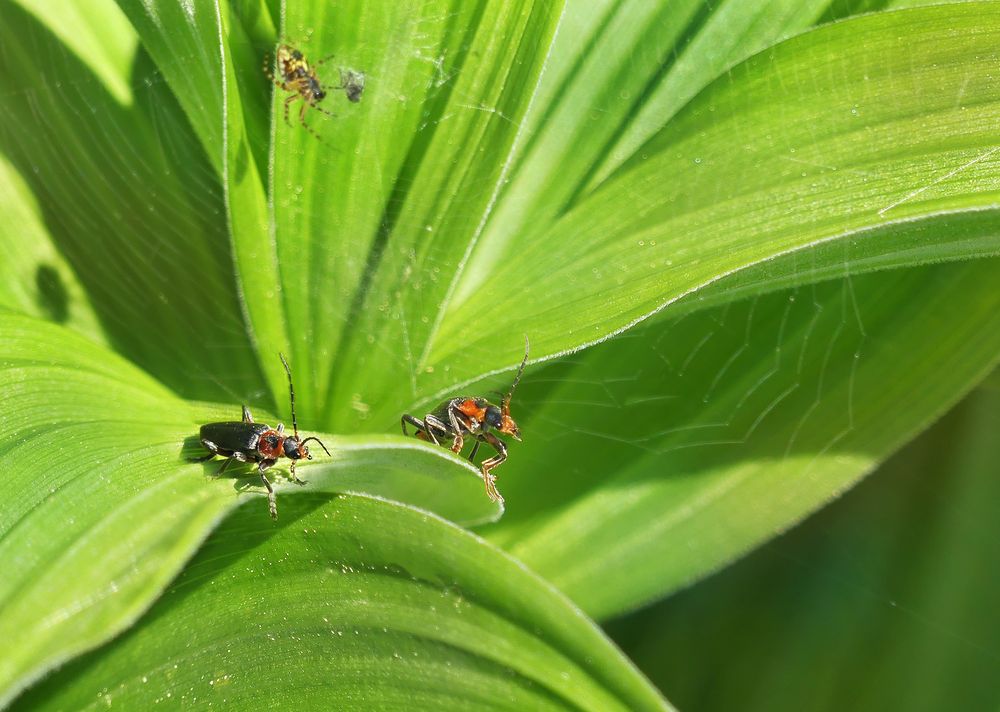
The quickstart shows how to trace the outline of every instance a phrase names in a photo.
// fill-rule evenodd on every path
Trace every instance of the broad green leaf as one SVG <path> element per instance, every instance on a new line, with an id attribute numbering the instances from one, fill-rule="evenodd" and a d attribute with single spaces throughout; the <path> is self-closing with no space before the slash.
<path id="1" fill-rule="evenodd" d="M 527 436 L 498 474 L 516 516 L 495 534 L 599 614 L 635 606 L 732 558 L 831 497 L 939 413 L 997 360 L 993 263 L 856 276 L 861 272 L 996 254 L 996 5 L 977 3 L 868 17 L 811 32 L 749 59 L 703 90 L 706 82 L 739 59 L 806 24 L 823 9 L 814 3 L 601 4 L 594 25 L 574 7 L 575 34 L 557 35 L 561 2 L 433 0 L 405 8 L 386 3 L 253 0 L 238 3 L 90 1 L 87 14 L 25 0 L 0 6 L 0 96 L 0 164 L 12 191 L 0 204 L 0 246 L 16 255 L 4 268 L 18 284 L 0 287 L 0 389 L 12 399 L 0 422 L 12 507 L 0 513 L 1 613 L 0 701 L 53 666 L 122 632 L 158 597 L 215 525 L 241 501 L 252 500 L 228 525 L 253 539 L 218 538 L 134 636 L 161 625 L 181 656 L 193 625 L 172 627 L 173 614 L 244 625 L 261 599 L 278 588 L 282 605 L 259 631 L 305 650 L 285 611 L 325 590 L 312 548 L 298 547 L 299 523 L 362 500 L 284 496 L 298 487 L 280 480 L 279 524 L 271 524 L 254 479 L 214 478 L 218 463 L 189 464 L 199 423 L 236 417 L 243 401 L 266 423 L 289 415 L 278 351 L 289 354 L 299 388 L 299 423 L 334 450 L 301 470 L 309 491 L 367 493 L 412 504 L 469 525 L 496 517 L 473 468 L 442 450 L 398 435 L 358 436 L 355 431 L 396 432 L 399 414 L 518 362 L 525 332 L 539 360 L 595 342 L 672 302 L 679 322 L 656 321 L 609 345 L 545 369 L 532 364 L 514 406 Z M 406 639 L 443 679 L 468 669 L 460 684 L 474 696 L 480 679 L 510 693 L 501 702 L 639 706 L 656 701 L 579 615 L 570 611 L 573 645 L 555 648 L 575 665 L 568 680 L 546 656 L 562 601 L 489 547 L 409 510 L 372 502 L 372 522 L 324 521 L 321 559 L 347 542 L 367 561 L 369 529 L 396 566 L 449 572 L 463 551 L 461 583 L 519 624 L 536 611 L 545 624 L 514 629 L 509 640 L 539 655 L 520 659 L 492 638 L 463 651 L 438 638 Z M 304 116 L 319 140 L 299 125 L 299 102 L 284 123 L 286 93 L 271 86 L 260 63 L 280 40 L 303 49 L 330 95 Z M 389 703 L 449 692 L 421 667 L 405 670 L 406 690 L 364 656 L 366 638 L 340 656 L 359 671 L 350 693 L 381 680 Z M 115 699 L 100 680 L 123 670 L 92 662 L 126 649 L 153 656 L 158 645 L 122 640 L 64 672 L 81 675 L 80 685 L 36 690 L 102 706 Z M 50 258 L 67 287 L 71 332 L 10 311 L 60 320 L 29 281 Z M 159 689 L 190 701 L 241 661 L 219 652 L 220 675 L 202 668 Z M 207 566 L 228 582 L 229 596 L 202 588 L 213 615 L 184 607 Z M 237 693 L 258 705 L 274 658 L 265 651 Z M 310 668 L 280 653 L 289 696 L 310 694 Z M 363 101 L 351 105 L 337 85 L 348 67 L 368 75 Z M 370 600 L 345 578 L 329 600 Z M 413 606 L 403 625 L 434 625 L 421 599 Z M 301 577 L 281 576 L 280 549 Z M 256 551 L 268 552 L 268 566 L 244 565 Z M 136 677 L 122 694 L 146 694 Z M 508 373 L 476 390 L 510 383 Z M 804 286 L 836 276 L 839 285 Z"/>
<path id="2" fill-rule="evenodd" d="M 988 377 L 981 382 L 980 388 L 991 391 L 1000 391 L 1000 367 L 991 373 Z"/>
<path id="3" fill-rule="evenodd" d="M 768 47 L 783 38 L 805 29 L 819 18 L 819 14 L 829 3 L 823 0 L 766 0 L 754 2 L 725 0 L 717 5 L 703 3 L 699 9 L 701 16 L 692 22 L 698 30 L 687 46 L 682 47 L 667 75 L 650 89 L 650 93 L 634 111 L 621 135 L 613 138 L 613 143 L 601 164 L 589 179 L 587 186 L 591 189 L 605 180 L 619 165 L 639 152 L 645 142 L 653 137 L 678 111 L 712 80 L 741 60 Z"/>
<path id="4" fill-rule="evenodd" d="M 143 42 L 185 110 L 222 183 L 229 231 L 233 237 L 236 272 L 242 313 L 248 310 L 256 316 L 245 331 L 258 350 L 266 352 L 288 352 L 288 342 L 278 298 L 276 256 L 269 224 L 267 197 L 263 177 L 268 173 L 265 120 L 265 89 L 270 83 L 261 70 L 260 46 L 252 44 L 243 21 L 253 18 L 250 8 L 233 18 L 220 4 L 189 5 L 171 0 L 156 0 L 148 3 L 121 2 L 122 8 L 133 22 Z M 260 365 L 277 395 L 284 376 L 273 358 L 262 358 Z M 267 30 L 267 17 L 262 28 L 252 28 L 256 35 Z"/>
<path id="5" fill-rule="evenodd" d="M 323 500 L 299 497 L 290 508 L 292 520 L 275 529 L 245 508 L 224 523 L 172 587 L 140 623 L 110 646 L 96 651 L 58 671 L 48 684 L 25 696 L 14 709 L 85 709 L 108 706 L 144 710 L 160 704 L 204 707 L 298 709 L 568 709 L 601 711 L 664 709 L 668 706 L 592 623 L 551 587 L 498 550 L 440 519 L 397 505 L 356 496 Z"/>
<path id="6" fill-rule="evenodd" d="M 1000 185 L 994 120 L 1000 105 L 1000 86 L 994 78 L 1000 32 L 1000 6 L 993 3 L 967 3 L 866 16 L 810 31 L 751 58 L 705 89 L 599 188 L 581 199 L 553 226 L 522 230 L 511 237 L 510 259 L 491 264 L 488 271 L 465 270 L 456 294 L 469 296 L 449 304 L 429 353 L 424 388 L 482 374 L 485 363 L 516 364 L 520 334 L 528 332 L 539 358 L 561 353 L 605 338 L 681 297 L 739 270 L 832 241 L 848 242 L 863 232 L 952 212 L 979 210 L 996 205 Z M 994 229 L 940 251 L 950 260 L 996 250 Z M 797 269 L 823 268 L 809 259 L 786 259 L 775 263 L 775 275 Z M 489 329 L 471 331 L 467 325 L 489 314 Z"/>
<path id="7" fill-rule="evenodd" d="M 551 59 L 525 127 L 531 139 L 515 167 L 466 269 L 472 275 L 488 274 L 498 260 L 518 259 L 508 248 L 513 237 L 521 231 L 544 232 L 588 186 L 600 183 L 616 166 L 636 153 L 641 144 L 665 126 L 680 108 L 726 68 L 804 27 L 817 17 L 826 0 L 760 0 L 753 2 L 734 0 L 711 4 L 693 0 L 664 3 L 631 0 L 619 3 L 570 3 L 553 47 Z M 476 286 L 477 279 L 464 279 L 454 299 L 462 302 Z"/>
<path id="8" fill-rule="evenodd" d="M 503 469 L 499 484 L 507 499 L 508 515 L 488 536 L 539 572 L 596 617 L 607 617 L 658 598 L 715 570 L 836 496 L 942 413 L 994 366 L 1000 356 L 1000 262 L 986 259 L 972 263 L 898 270 L 798 289 L 692 314 L 673 322 L 662 317 L 574 361 L 540 373 L 542 395 L 534 396 L 530 380 L 522 388 L 519 421 L 526 436 Z"/>
<path id="9" fill-rule="evenodd" d="M 145 0 L 141 2 L 119 0 L 118 5 L 170 86 L 215 170 L 221 173 L 224 154 L 223 125 L 224 96 L 221 65 L 220 32 L 220 3 L 191 3 L 174 0 Z"/>
<path id="10" fill-rule="evenodd" d="M 186 459 L 203 451 L 195 446 L 200 423 L 238 418 L 239 405 L 188 405 L 124 359 L 68 330 L 28 317 L 0 314 L 0 389 L 4 394 L 4 408 L 0 418 L 0 446 L 5 454 L 5 505 L 0 511 L 0 633 L 5 653 L 0 658 L 0 704 L 50 668 L 120 632 L 154 601 L 219 520 L 242 501 L 253 499 L 248 516 L 272 527 L 257 478 L 214 477 L 220 463 L 191 464 Z M 364 492 L 409 502 L 466 524 L 497 517 L 497 509 L 484 495 L 478 473 L 441 450 L 398 437 L 373 439 L 323 437 L 333 454 L 301 467 L 307 490 Z M 279 492 L 299 490 L 275 473 Z M 279 518 L 286 498 L 279 496 Z"/>
<path id="11" fill-rule="evenodd" d="M 136 50 L 137 38 L 128 21 L 112 2 L 98 0 L 85 3 L 61 3 L 57 5 L 43 0 L 13 0 L 21 8 L 54 35 L 65 48 L 73 53 L 78 61 L 82 62 L 117 102 L 127 106 L 134 101 L 134 90 L 121 68 L 128 66 Z M 37 57 L 39 63 L 45 62 L 46 55 L 40 51 Z"/>
<path id="12" fill-rule="evenodd" d="M 1000 631 L 995 602 L 1000 594 L 1000 522 L 995 513 L 1000 490 L 996 464 L 1000 455 L 1000 393 L 974 392 L 964 403 L 830 508 L 721 574 L 610 627 L 619 644 L 684 709 L 783 712 L 787 710 L 887 710 L 996 709 L 1000 700 L 996 679 L 996 646 Z M 719 668 L 733 672 L 720 681 Z"/>
<path id="13" fill-rule="evenodd" d="M 911 222 L 889 225 L 862 232 L 847 241 L 830 241 L 816 246 L 802 253 L 795 252 L 750 267 L 723 278 L 696 292 L 692 297 L 673 303 L 668 310 L 672 316 L 734 301 L 781 289 L 888 269 L 953 260 L 957 254 L 969 258 L 985 258 L 1000 254 L 1000 212 L 995 208 L 974 211 L 942 214 Z"/>
<path id="14" fill-rule="evenodd" d="M 298 125 L 299 103 L 293 104 L 289 126 L 285 124 L 282 105 L 286 93 L 276 91 L 271 198 L 282 293 L 278 297 L 297 362 L 306 363 L 312 390 L 303 394 L 302 410 L 337 430 L 385 430 L 387 418 L 364 418 L 371 408 L 396 415 L 415 396 L 417 366 L 437 309 L 501 185 L 561 11 L 561 2 L 492 0 L 478 3 L 438 0 L 416 4 L 369 3 L 356 0 L 334 6 L 320 1 L 287 4 L 282 32 L 311 60 L 330 94 L 321 106 L 336 115 L 332 118 L 310 109 L 304 116 L 321 141 Z M 340 70 L 350 68 L 367 73 L 366 89 L 360 104 L 351 104 L 339 89 Z M 270 320 L 266 296 L 245 294 L 254 328 Z M 237 252 L 261 253 L 258 237 L 235 233 Z"/>
<path id="15" fill-rule="evenodd" d="M 55 249 L 64 257 L 82 288 L 109 344 L 181 395 L 209 399 L 248 398 L 262 383 L 240 313 L 226 237 L 225 212 L 220 185 L 176 101 L 143 54 L 124 56 L 132 65 L 117 66 L 119 80 L 131 86 L 130 100 L 124 104 L 103 78 L 110 64 L 102 60 L 102 75 L 98 75 L 35 17 L 60 13 L 59 4 L 33 2 L 35 16 L 13 3 L 0 4 L 4 43 L 0 59 L 0 95 L 16 98 L 0 105 L 0 153 L 26 183 Z M 84 19 L 96 26 L 121 24 L 120 12 L 110 0 L 93 0 Z M 29 226 L 6 222 L 0 226 L 0 244 L 16 253 L 24 250 Z"/>

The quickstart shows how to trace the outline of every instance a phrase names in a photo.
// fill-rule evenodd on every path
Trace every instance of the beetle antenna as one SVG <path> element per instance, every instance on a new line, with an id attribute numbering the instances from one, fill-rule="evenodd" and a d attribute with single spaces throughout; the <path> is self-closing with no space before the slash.
<path id="1" fill-rule="evenodd" d="M 300 442 L 303 446 L 307 442 L 312 441 L 316 441 L 324 450 L 328 456 L 330 456 L 330 452 L 318 437 L 311 436 Z"/>
<path id="2" fill-rule="evenodd" d="M 290 395 L 290 401 L 294 435 L 298 440 L 298 434 L 294 400 L 295 398 L 291 371 L 287 361 L 282 353 L 279 352 L 279 356 L 285 368 L 288 379 Z"/>
<path id="3" fill-rule="evenodd" d="M 512 395 L 522 376 L 528 359 L 529 351 L 529 342 L 528 337 L 525 333 L 525 353 L 514 380 L 509 390 L 502 400 L 502 408 L 503 412 L 509 415 L 510 402 Z"/>

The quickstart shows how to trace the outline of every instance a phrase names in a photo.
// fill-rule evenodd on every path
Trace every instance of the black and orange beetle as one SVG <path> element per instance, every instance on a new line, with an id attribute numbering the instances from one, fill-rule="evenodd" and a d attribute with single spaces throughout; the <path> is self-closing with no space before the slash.
<path id="1" fill-rule="evenodd" d="M 208 460 L 218 455 L 227 458 L 217 474 L 221 475 L 234 460 L 242 462 L 255 462 L 262 481 L 268 492 L 269 511 L 272 518 L 277 519 L 275 494 L 270 482 L 264 473 L 282 457 L 289 457 L 292 479 L 298 484 L 306 484 L 296 476 L 295 461 L 302 459 L 313 459 L 305 443 L 314 439 L 329 456 L 326 446 L 316 437 L 301 439 L 298 433 L 294 402 L 294 391 L 290 368 L 284 356 L 279 354 L 288 378 L 294 435 L 288 437 L 284 433 L 284 425 L 279 423 L 275 430 L 262 423 L 255 423 L 247 406 L 242 405 L 242 421 L 217 422 L 204 425 L 200 428 L 200 442 L 210 453 L 197 461 Z"/>
<path id="2" fill-rule="evenodd" d="M 417 428 L 416 437 L 443 446 L 450 440 L 452 453 L 461 453 L 465 437 L 472 437 L 476 441 L 468 459 L 473 463 L 481 443 L 486 443 L 496 451 L 496 455 L 483 461 L 480 466 L 487 494 L 491 500 L 503 503 L 503 499 L 495 485 L 496 476 L 490 473 L 507 459 L 507 446 L 494 432 L 512 436 L 517 442 L 521 440 L 519 428 L 510 415 L 510 404 L 512 395 L 522 375 L 528 359 L 529 343 L 525 336 L 525 353 L 512 385 L 498 406 L 481 397 L 471 396 L 454 397 L 441 403 L 421 420 L 407 413 L 401 417 L 402 434 L 407 435 L 407 423 Z"/>

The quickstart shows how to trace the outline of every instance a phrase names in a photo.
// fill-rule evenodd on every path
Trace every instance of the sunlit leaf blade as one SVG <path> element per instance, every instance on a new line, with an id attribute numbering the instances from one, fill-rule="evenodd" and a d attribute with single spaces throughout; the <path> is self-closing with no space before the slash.
<path id="1" fill-rule="evenodd" d="M 649 89 L 649 96 L 637 105 L 620 135 L 616 136 L 601 163 L 586 183 L 589 189 L 599 185 L 622 163 L 636 154 L 645 142 L 651 138 L 689 101 L 707 84 L 739 61 L 770 46 L 783 38 L 805 29 L 819 18 L 821 12 L 829 6 L 828 0 L 759 0 L 755 2 L 727 0 L 718 4 L 703 2 L 688 31 L 691 43 L 678 49 L 678 54 L 663 79 Z"/>
<path id="2" fill-rule="evenodd" d="M 227 276 L 227 285 L 238 286 L 241 306 L 254 311 L 256 329 L 249 329 L 249 338 L 261 352 L 261 365 L 275 393 L 280 394 L 284 375 L 271 354 L 288 350 L 282 314 L 277 299 L 277 259 L 271 239 L 263 175 L 267 174 L 265 97 L 269 82 L 262 71 L 261 61 L 242 21 L 255 18 L 253 4 L 245 4 L 241 14 L 231 17 L 229 11 L 217 3 L 194 5 L 168 0 L 157 0 L 147 3 L 120 3 L 187 115 L 221 181 L 229 230 L 236 246 L 251 244 L 253 249 L 235 249 L 236 277 Z M 260 6 L 256 16 L 263 26 L 250 28 L 257 35 L 268 30 L 268 18 L 259 19 Z"/>
<path id="3" fill-rule="evenodd" d="M 843 500 L 716 577 L 611 627 L 617 640 L 632 657 L 684 709 L 782 712 L 801 709 L 805 699 L 813 710 L 884 710 L 995 709 L 1000 701 L 996 678 L 996 644 L 1000 629 L 995 603 L 1000 593 L 1000 519 L 995 515 L 1000 488 L 996 465 L 1000 454 L 1000 393 L 977 390 L 963 404 L 883 466 Z M 727 684 L 717 685 L 719 668 L 737 671 Z"/>
<path id="4" fill-rule="evenodd" d="M 67 331 L 32 319 L 0 316 L 0 386 L 4 394 L 4 408 L 0 418 L 0 441 L 8 458 L 4 474 L 6 503 L 0 512 L 0 561 L 4 561 L 4 574 L 0 579 L 0 634 L 6 642 L 4 655 L 0 657 L 0 701 L 8 699 L 17 689 L 53 665 L 104 640 L 133 620 L 158 594 L 233 499 L 231 485 L 199 479 L 191 466 L 180 467 L 180 449 L 192 426 L 182 402 L 127 362 Z"/>
<path id="5" fill-rule="evenodd" d="M 56 673 L 49 684 L 24 697 L 14 709 L 81 709 L 109 705 L 130 709 L 152 708 L 155 704 L 285 709 L 573 709 L 598 711 L 664 709 L 668 706 L 594 626 L 551 587 L 494 548 L 447 523 L 414 510 L 371 499 L 347 496 L 325 501 L 300 496 L 286 508 L 290 521 L 275 529 L 245 508 L 226 521 L 147 617 L 112 645 L 89 654 Z"/>
<path id="6" fill-rule="evenodd" d="M 451 304 L 434 339 L 425 385 L 482 373 L 485 363 L 515 364 L 520 342 L 513 336 L 528 332 L 538 357 L 563 352 L 600 339 L 644 317 L 673 300 L 737 270 L 830 240 L 845 240 L 874 227 L 958 211 L 995 206 L 1000 185 L 994 120 L 1000 108 L 1000 84 L 994 80 L 1000 31 L 1000 7 L 992 3 L 963 3 L 866 16 L 811 31 L 755 56 L 703 91 L 630 161 L 543 234 L 526 229 L 513 237 L 510 259 L 493 264 L 487 273 L 463 273 L 465 301 Z M 950 257 L 959 257 L 981 252 L 974 242 L 951 246 Z M 468 328 L 489 313 L 489 330 Z M 785 270 L 803 266 L 803 261 L 784 261 Z M 995 231 L 977 237 L 994 241 Z M 508 295 L 499 309 L 497 295 Z"/>
<path id="7" fill-rule="evenodd" d="M 331 460 L 324 459 L 307 469 L 309 489 L 326 491 L 374 495 L 430 510 L 447 519 L 467 526 L 496 520 L 503 511 L 502 506 L 492 501 L 486 496 L 480 473 L 466 461 L 455 458 L 445 449 L 400 436 L 334 436 L 325 440 L 335 454 Z M 453 465 L 445 467 L 442 461 L 452 461 Z M 319 451 L 312 445 L 314 454 Z"/>
<path id="8" fill-rule="evenodd" d="M 1000 356 L 1000 263 L 985 260 L 974 263 L 900 270 L 779 293 L 670 321 L 661 318 L 579 358 L 578 366 L 561 366 L 540 375 L 541 402 L 532 409 L 532 383 L 523 386 L 520 422 L 527 436 L 499 479 L 508 503 L 508 514 L 489 536 L 552 581 L 594 616 L 603 617 L 633 608 L 705 575 L 779 531 L 841 492 L 939 415 L 988 372 Z"/>
<path id="9" fill-rule="evenodd" d="M 0 103 L 0 150 L 24 181 L 42 209 L 42 219 L 54 245 L 74 272 L 110 344 L 181 395 L 211 399 L 250 395 L 261 385 L 239 309 L 226 237 L 222 191 L 177 102 L 143 53 L 125 55 L 132 65 L 117 66 L 119 80 L 132 90 L 125 101 L 34 16 L 12 2 L 0 5 L 4 42 L 0 58 L 0 95 L 10 98 Z M 106 14 L 120 14 L 114 3 L 94 0 L 85 19 L 100 26 Z M 0 239 L 15 246 L 29 237 L 16 224 L 0 227 Z M 59 4 L 35 3 L 37 13 L 59 13 Z"/>
<path id="10" fill-rule="evenodd" d="M 503 191 L 465 271 L 475 277 L 463 279 L 455 300 L 462 302 L 499 260 L 518 260 L 516 251 L 508 251 L 512 238 L 522 231 L 542 235 L 588 185 L 597 185 L 618 165 L 633 155 L 642 143 L 661 129 L 695 94 L 733 64 L 807 26 L 827 3 L 823 0 L 767 0 L 708 3 L 697 0 L 663 3 L 630 0 L 618 3 L 569 3 L 554 44 L 551 58 L 524 129 L 531 137 L 512 171 L 512 179 Z"/>
<path id="11" fill-rule="evenodd" d="M 0 307 L 5 309 L 46 319 L 69 326 L 96 341 L 104 341 L 104 336 L 86 295 L 71 268 L 59 252 L 43 222 L 41 208 L 24 179 L 15 168 L 0 155 L 0 250 L 4 256 L 0 263 Z"/>
<path id="12" fill-rule="evenodd" d="M 0 418 L 0 446 L 5 454 L 4 505 L 0 510 L 0 637 L 5 643 L 0 662 L 0 704 L 49 668 L 121 631 L 152 603 L 223 515 L 249 498 L 249 516 L 272 527 L 257 478 L 213 477 L 220 463 L 190 464 L 186 459 L 204 452 L 196 445 L 199 424 L 238 417 L 239 404 L 192 407 L 117 355 L 68 330 L 29 317 L 0 315 L 0 390 L 5 396 Z M 308 490 L 360 491 L 403 500 L 465 523 L 495 519 L 499 510 L 483 494 L 481 481 L 472 467 L 454 462 L 445 452 L 396 437 L 370 440 L 326 438 L 334 457 L 319 456 L 299 469 Z M 299 491 L 275 469 L 273 476 L 281 493 Z M 288 498 L 279 496 L 279 516 Z"/>
<path id="13" fill-rule="evenodd" d="M 220 2 L 193 3 L 174 0 L 145 0 L 141 2 L 117 0 L 119 6 L 173 91 L 212 165 L 220 175 L 223 161 L 223 122 L 222 61 L 220 21 Z"/>
<path id="14" fill-rule="evenodd" d="M 991 209 L 942 214 L 911 222 L 887 225 L 856 234 L 849 240 L 836 240 L 823 243 L 803 252 L 795 252 L 752 266 L 721 279 L 699 290 L 690 298 L 677 301 L 669 307 L 669 314 L 677 315 L 786 288 L 870 272 L 920 264 L 950 261 L 960 256 L 967 258 L 986 258 L 1000 254 L 1000 209 Z"/>
<path id="15" fill-rule="evenodd" d="M 385 421 L 364 420 L 365 409 L 399 400 L 399 386 L 411 395 L 423 350 L 436 313 L 501 184 L 509 154 L 520 136 L 520 122 L 528 107 L 561 11 L 561 3 L 526 0 L 473 3 L 436 0 L 416 5 L 396 4 L 302 2 L 287 5 L 282 34 L 309 58 L 329 94 L 321 105 L 335 117 L 310 109 L 302 116 L 319 140 L 300 124 L 300 103 L 293 103 L 287 126 L 282 103 L 288 94 L 276 91 L 272 200 L 283 291 L 281 299 L 296 360 L 308 364 L 313 390 L 303 395 L 302 410 L 334 429 L 384 429 Z M 361 103 L 351 104 L 339 86 L 341 69 L 361 70 L 368 76 Z M 255 329 L 257 303 L 246 295 Z M 258 248 L 237 236 L 237 250 Z"/>

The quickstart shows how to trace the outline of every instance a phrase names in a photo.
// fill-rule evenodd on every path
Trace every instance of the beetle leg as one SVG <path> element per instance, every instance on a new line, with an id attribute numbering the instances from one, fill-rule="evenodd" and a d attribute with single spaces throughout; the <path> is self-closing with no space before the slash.
<path id="1" fill-rule="evenodd" d="M 442 422 L 432 414 L 425 415 L 424 423 L 426 424 L 425 431 L 435 445 L 442 445 L 438 438 L 434 433 L 434 430 L 439 431 L 441 435 L 447 436 L 449 432 L 448 426 Z"/>
<path id="2" fill-rule="evenodd" d="M 454 441 L 451 449 L 453 453 L 460 453 L 464 445 L 463 428 L 457 417 L 457 408 L 450 406 L 447 411 L 449 420 L 454 433 Z"/>
<path id="3" fill-rule="evenodd" d="M 401 418 L 401 427 L 404 435 L 408 435 L 406 427 L 407 423 L 415 427 L 417 437 L 422 439 L 429 440 L 436 445 L 442 445 L 434 431 L 438 431 L 442 435 L 448 435 L 449 431 L 447 426 L 431 414 L 426 415 L 423 421 L 409 414 L 404 414 Z"/>
<path id="4" fill-rule="evenodd" d="M 272 485 L 264 473 L 265 470 L 276 462 L 273 460 L 262 460 L 258 466 L 259 473 L 263 484 L 267 490 L 269 513 L 272 519 L 277 520 L 276 497 Z"/>
<path id="5" fill-rule="evenodd" d="M 427 430 L 424 422 L 413 416 L 405 413 L 401 418 L 401 425 L 404 436 L 409 436 L 406 427 L 407 423 L 408 423 L 415 427 L 419 431 Z"/>
<path id="6" fill-rule="evenodd" d="M 211 452 L 212 456 L 219 454 L 219 449 L 217 445 L 213 442 L 209 440 L 205 439 L 201 439 L 201 443 L 205 448 Z"/>
<path id="7" fill-rule="evenodd" d="M 469 456 L 468 461 L 473 462 L 482 442 L 480 439 L 477 439 Z"/>
<path id="8" fill-rule="evenodd" d="M 503 503 L 503 498 L 498 491 L 495 485 L 495 476 L 491 474 L 492 470 L 504 462 L 507 458 L 507 449 L 505 444 L 501 440 L 491 433 L 484 433 L 482 438 L 497 451 L 496 455 L 484 461 L 481 465 L 481 470 L 485 485 L 487 494 L 491 500 Z"/>
<path id="9" fill-rule="evenodd" d="M 296 464 L 293 459 L 290 463 L 290 470 L 293 482 L 299 485 L 303 485 L 307 484 L 307 482 L 298 478 L 296 474 Z"/>
<path id="10" fill-rule="evenodd" d="M 243 422 L 250 423 L 254 423 L 253 418 L 249 410 L 246 405 L 242 405 L 242 418 Z"/>
<path id="11" fill-rule="evenodd" d="M 228 457 L 224 462 L 220 469 L 217 471 L 216 476 L 221 476 L 225 471 L 232 461 L 237 458 L 232 457 Z"/>
<path id="12" fill-rule="evenodd" d="M 211 441 L 203 439 L 201 441 L 202 446 L 210 452 L 204 456 L 188 458 L 188 462 L 196 463 L 197 462 L 204 462 L 213 458 L 218 454 L 218 447 Z"/>

